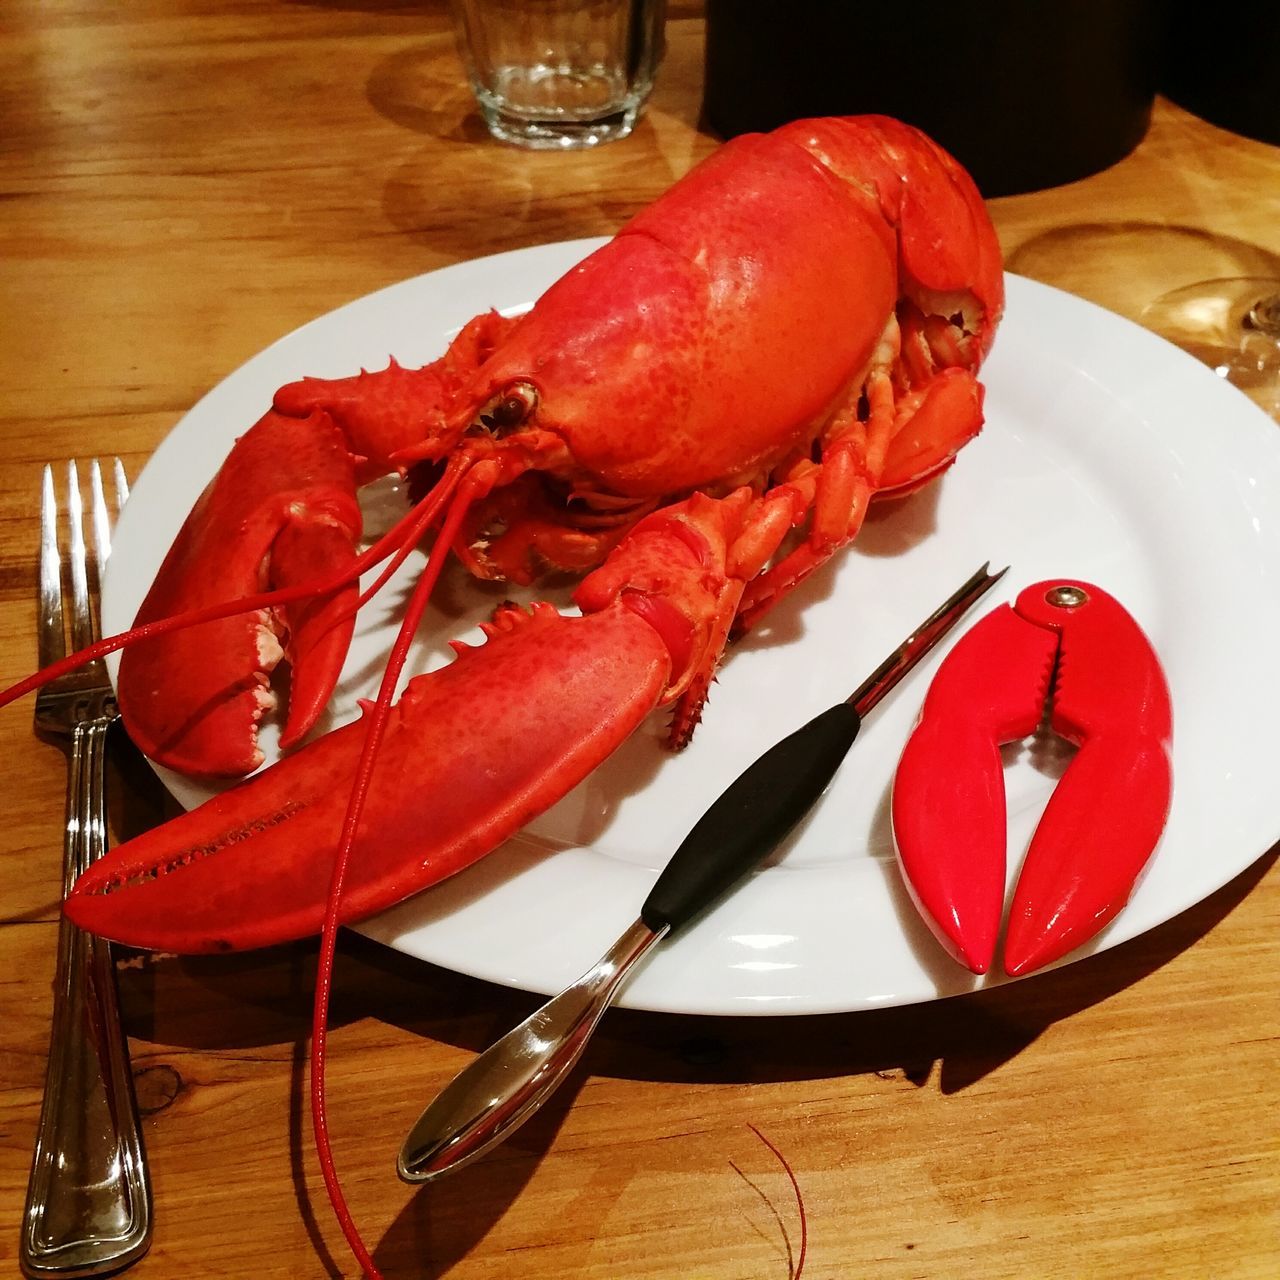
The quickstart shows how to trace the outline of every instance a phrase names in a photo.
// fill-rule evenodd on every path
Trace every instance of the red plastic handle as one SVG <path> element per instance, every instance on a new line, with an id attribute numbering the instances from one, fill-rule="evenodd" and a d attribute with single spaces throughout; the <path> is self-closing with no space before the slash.
<path id="1" fill-rule="evenodd" d="M 1009 974 L 1027 973 L 1061 958 L 1095 934 L 1125 906 L 1164 829 L 1172 799 L 1172 706 L 1166 679 L 1151 644 L 1134 619 L 1115 599 L 1094 585 L 1080 582 L 1038 584 L 1020 594 L 1015 609 L 1027 622 L 1057 630 L 1061 638 L 1050 722 L 1055 731 L 1081 747 L 1054 792 L 1031 842 L 1012 901 L 1003 964 Z"/>
<path id="2" fill-rule="evenodd" d="M 1095 934 L 1127 901 L 1162 832 L 1171 799 L 1171 703 L 1163 673 L 1148 639 L 1122 605 L 1093 584 L 1063 579 L 1036 583 L 983 619 L 957 644 L 936 675 L 895 776 L 892 811 L 898 860 L 916 905 L 947 952 L 978 974 L 986 972 L 994 961 L 1005 890 L 1007 829 L 1001 745 L 1025 737 L 1037 728 L 1053 677 L 1051 726 L 1080 748 L 1054 793 L 1027 853 L 1011 909 L 1004 956 L 1005 971 L 1019 975 L 1053 962 Z"/>
<path id="3" fill-rule="evenodd" d="M 994 958 L 1005 898 L 1007 829 L 1003 763 L 999 748 L 1032 732 L 1041 719 L 1057 644 L 1055 634 L 1028 625 L 1004 604 L 980 621 L 957 643 L 935 676 L 895 774 L 892 801 L 892 817 L 898 861 L 918 910 L 948 953 L 976 973 L 986 973 Z"/>

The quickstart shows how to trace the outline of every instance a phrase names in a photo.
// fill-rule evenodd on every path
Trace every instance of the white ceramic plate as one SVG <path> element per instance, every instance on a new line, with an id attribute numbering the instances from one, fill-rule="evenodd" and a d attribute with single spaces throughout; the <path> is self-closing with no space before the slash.
<path id="1" fill-rule="evenodd" d="M 573 794 L 480 864 L 361 927 L 365 934 L 413 956 L 497 982 L 550 994 L 578 976 L 633 918 L 664 861 L 711 799 L 768 744 L 848 693 L 915 624 L 985 560 L 1012 568 L 979 613 L 1039 578 L 1065 574 L 1099 583 L 1123 601 L 1147 631 L 1165 663 L 1175 705 L 1174 802 L 1163 842 L 1125 913 L 1077 957 L 1137 935 L 1199 901 L 1249 865 L 1280 836 L 1273 729 L 1280 720 L 1280 676 L 1274 654 L 1280 623 L 1280 434 L 1260 410 L 1189 357 L 1116 315 L 1016 276 L 1008 280 L 1008 312 L 986 371 L 988 426 L 939 483 L 905 502 L 877 509 L 854 548 L 818 576 L 726 661 L 695 743 L 679 758 L 662 753 L 658 717 Z M 942 957 L 903 892 L 893 857 L 886 799 L 897 757 L 945 645 L 877 710 L 812 818 L 766 868 L 684 934 L 657 950 L 622 998 L 631 1008 L 730 1015 L 818 1013 L 928 1000 L 983 984 Z M 263 351 L 207 395 L 179 423 L 139 478 L 119 526 L 103 603 L 109 632 L 127 627 L 173 533 L 236 436 L 260 414 L 277 385 L 306 374 L 336 374 L 434 358 L 465 319 L 490 306 L 518 312 L 599 241 L 581 241 L 496 255 L 403 282 L 324 315 Z M 1012 851 L 1023 850 L 1063 763 L 1023 749 L 1007 766 Z M 350 719 L 356 695 L 369 696 L 399 592 L 391 589 L 364 615 L 331 722 Z M 411 664 L 420 669 L 446 661 L 445 638 L 464 634 L 496 601 L 492 592 L 448 591 L 448 618 L 437 613 Z M 384 491 L 367 503 L 375 524 L 399 508 Z M 188 805 L 208 793 L 168 775 L 173 792 Z"/>

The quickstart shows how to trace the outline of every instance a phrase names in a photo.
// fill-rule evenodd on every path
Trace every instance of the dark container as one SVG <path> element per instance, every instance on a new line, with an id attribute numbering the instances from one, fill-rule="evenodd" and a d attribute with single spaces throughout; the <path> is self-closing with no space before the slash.
<path id="1" fill-rule="evenodd" d="M 721 136 L 771 129 L 789 120 L 813 116 L 876 113 L 894 116 L 921 128 L 965 164 L 986 197 L 1056 186 L 1095 173 L 1122 158 L 1142 139 L 1149 123 L 1161 50 L 1161 0 L 990 0 L 866 3 L 856 0 L 707 0 L 705 120 Z"/>
<path id="2" fill-rule="evenodd" d="M 1255 0 L 1239 5 L 1206 7 L 1201 0 L 1167 0 L 1167 53 L 1159 88 L 1170 98 L 1203 119 L 1237 133 L 1280 146 L 1280 4 L 1275 0 Z"/>

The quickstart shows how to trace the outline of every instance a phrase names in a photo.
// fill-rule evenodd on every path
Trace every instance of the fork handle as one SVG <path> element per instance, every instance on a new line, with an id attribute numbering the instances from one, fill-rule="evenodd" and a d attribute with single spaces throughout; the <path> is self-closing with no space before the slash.
<path id="1" fill-rule="evenodd" d="M 64 916 L 60 923 L 52 1028 L 45 1091 L 28 1192 L 21 1244 L 21 1265 L 28 1276 L 92 1277 L 125 1267 L 146 1252 L 151 1236 L 151 1195 L 133 1089 L 127 1045 L 118 1011 L 115 973 L 109 943 L 74 927 Z M 114 717 L 103 717 L 75 726 L 69 770 L 64 858 L 64 890 L 107 846 L 104 769 L 106 736 Z"/>

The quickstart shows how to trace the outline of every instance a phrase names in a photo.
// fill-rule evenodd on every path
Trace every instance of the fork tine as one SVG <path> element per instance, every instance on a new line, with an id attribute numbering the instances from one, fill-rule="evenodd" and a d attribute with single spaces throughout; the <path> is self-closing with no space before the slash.
<path id="1" fill-rule="evenodd" d="M 41 506 L 41 537 L 37 631 L 39 667 L 44 667 L 62 658 L 66 652 L 61 597 L 61 565 L 57 536 L 57 506 L 51 467 L 47 464 L 43 470 Z"/>
<path id="2" fill-rule="evenodd" d="M 83 526 L 83 510 L 79 486 L 78 473 L 75 462 L 68 463 L 69 564 L 71 585 L 71 615 L 70 620 L 71 642 L 73 649 L 78 650 L 92 644 L 92 627 L 89 608 L 85 545 Z"/>
<path id="3" fill-rule="evenodd" d="M 95 605 L 103 582 L 107 562 L 111 549 L 111 521 L 104 492 L 102 474 L 99 462 L 96 458 L 92 461 L 90 470 L 91 490 L 91 513 L 94 541 L 94 554 L 96 569 L 96 583 L 91 595 Z"/>
<path id="4" fill-rule="evenodd" d="M 120 459 L 117 456 L 114 460 L 114 471 L 116 498 L 116 513 L 119 514 L 129 496 L 129 486 L 125 469 Z"/>
<path id="5" fill-rule="evenodd" d="M 113 515 L 106 498 L 101 465 L 95 457 L 91 464 L 91 494 L 96 580 L 91 584 L 90 599 L 94 642 L 100 637 L 101 625 L 100 604 L 106 569 L 111 552 Z M 115 498 L 114 506 L 115 516 L 120 513 L 129 494 L 129 487 L 125 468 L 118 456 L 112 460 Z"/>

